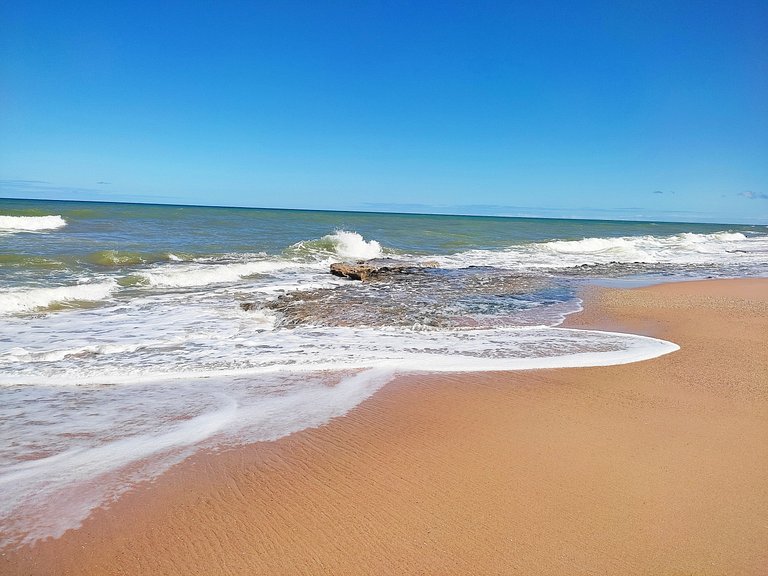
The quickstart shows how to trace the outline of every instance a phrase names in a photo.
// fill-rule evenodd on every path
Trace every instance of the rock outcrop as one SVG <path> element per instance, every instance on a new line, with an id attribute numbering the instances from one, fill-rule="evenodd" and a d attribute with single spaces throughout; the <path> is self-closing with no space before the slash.
<path id="1" fill-rule="evenodd" d="M 426 268 L 437 268 L 439 263 L 432 261 L 419 262 L 413 261 L 407 261 L 388 258 L 378 258 L 380 259 L 361 260 L 353 264 L 347 263 L 335 263 L 330 265 L 330 272 L 334 275 L 351 279 L 364 281 L 385 274 L 405 274 L 414 272 L 416 270 Z"/>

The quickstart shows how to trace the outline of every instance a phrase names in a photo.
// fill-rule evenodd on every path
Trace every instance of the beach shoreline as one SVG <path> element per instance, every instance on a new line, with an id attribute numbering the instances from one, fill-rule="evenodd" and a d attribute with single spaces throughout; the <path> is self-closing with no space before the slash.
<path id="1" fill-rule="evenodd" d="M 568 317 L 564 326 L 627 332 L 669 340 L 682 346 L 678 352 L 640 363 L 605 367 L 492 373 L 415 375 L 400 377 L 347 414 L 321 427 L 298 432 L 280 440 L 194 456 L 153 481 L 138 487 L 60 538 L 5 552 L 0 558 L 0 574 L 382 574 L 388 573 L 547 574 L 600 573 L 633 574 L 764 574 L 768 563 L 768 485 L 768 363 L 763 336 L 768 332 L 768 278 L 685 282 L 630 289 L 593 288 L 585 297 L 584 311 Z"/>

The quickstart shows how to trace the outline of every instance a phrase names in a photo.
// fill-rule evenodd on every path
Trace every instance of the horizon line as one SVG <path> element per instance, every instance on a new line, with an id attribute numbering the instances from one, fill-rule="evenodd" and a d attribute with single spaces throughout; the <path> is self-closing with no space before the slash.
<path id="1" fill-rule="evenodd" d="M 0 201 L 19 201 L 62 202 L 129 205 L 227 209 L 262 210 L 297 212 L 333 212 L 345 214 L 385 214 L 409 216 L 436 216 L 482 218 L 494 218 L 536 220 L 552 220 L 614 222 L 661 223 L 662 224 L 691 224 L 696 225 L 707 224 L 729 226 L 764 226 L 766 223 L 753 223 L 741 224 L 733 222 L 705 221 L 686 221 L 655 219 L 642 220 L 638 219 L 625 219 L 592 217 L 516 216 L 496 214 L 481 214 L 442 212 L 412 212 L 377 210 L 372 210 L 297 208 L 289 208 L 208 204 L 193 204 L 132 201 L 98 200 L 36 198 L 18 198 L 0 197 Z"/>

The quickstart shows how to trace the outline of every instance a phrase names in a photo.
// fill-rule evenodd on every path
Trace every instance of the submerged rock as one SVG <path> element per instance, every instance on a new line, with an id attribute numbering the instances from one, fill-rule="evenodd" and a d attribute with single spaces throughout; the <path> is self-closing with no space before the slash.
<path id="1" fill-rule="evenodd" d="M 420 262 L 399 260 L 388 258 L 380 258 L 378 259 L 362 260 L 353 264 L 347 263 L 335 263 L 331 264 L 330 269 L 331 274 L 342 277 L 364 281 L 383 274 L 404 274 L 412 272 L 415 270 L 426 268 L 437 268 L 439 263 L 432 261 Z"/>
<path id="2" fill-rule="evenodd" d="M 363 282 L 343 282 L 331 287 L 299 289 L 262 302 L 264 310 L 275 314 L 281 327 L 307 326 L 392 327 L 396 326 L 410 329 L 472 327 L 510 324 L 510 316 L 516 316 L 515 322 L 527 325 L 546 323 L 538 314 L 545 307 L 534 305 L 534 301 L 542 300 L 545 295 L 532 299 L 527 296 L 551 288 L 552 282 L 549 278 L 523 275 L 515 271 L 503 271 L 487 268 L 461 269 L 426 269 L 410 268 L 407 273 L 381 274 Z M 527 319 L 533 313 L 533 319 Z"/>

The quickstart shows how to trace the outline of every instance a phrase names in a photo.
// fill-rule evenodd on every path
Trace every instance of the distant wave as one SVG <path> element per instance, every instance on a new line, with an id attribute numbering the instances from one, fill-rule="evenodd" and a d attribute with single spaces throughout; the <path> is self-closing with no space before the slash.
<path id="1" fill-rule="evenodd" d="M 445 266 L 460 267 L 472 265 L 494 266 L 518 269 L 537 268 L 565 268 L 577 266 L 614 263 L 679 264 L 719 264 L 758 259 L 765 260 L 765 255 L 768 250 L 768 236 L 749 236 L 736 232 L 723 231 L 708 234 L 682 233 L 668 236 L 606 237 L 594 237 L 577 240 L 559 240 L 511 246 L 502 250 L 472 250 L 438 258 Z"/>
<path id="2" fill-rule="evenodd" d="M 328 257 L 333 256 L 343 259 L 368 259 L 382 257 L 385 251 L 379 242 L 375 240 L 366 241 L 359 233 L 337 229 L 333 234 L 326 235 L 319 239 L 299 242 L 290 247 L 289 251 L 296 254 L 301 255 Z"/>
<path id="3" fill-rule="evenodd" d="M 604 254 L 624 258 L 639 259 L 652 262 L 670 252 L 675 251 L 702 253 L 708 253 L 716 251 L 724 245 L 736 241 L 746 240 L 746 236 L 741 233 L 720 232 L 711 234 L 705 234 L 683 233 L 667 237 L 644 236 L 636 237 L 602 238 L 590 238 L 574 241 L 553 241 L 545 243 L 540 247 L 553 253 L 566 254 Z"/>
<path id="4" fill-rule="evenodd" d="M 29 232 L 49 230 L 52 230 L 64 227 L 67 223 L 65 219 L 59 215 L 37 216 L 14 216 L 0 215 L 0 231 L 11 232 L 21 232 L 25 231 Z"/>
<path id="5" fill-rule="evenodd" d="M 117 284 L 113 281 L 99 283 L 83 284 L 50 288 L 32 288 L 17 290 L 13 290 L 0 294 L 0 314 L 14 314 L 49 308 L 56 304 L 80 301 L 96 301 L 104 299 L 116 288 Z"/>

